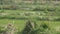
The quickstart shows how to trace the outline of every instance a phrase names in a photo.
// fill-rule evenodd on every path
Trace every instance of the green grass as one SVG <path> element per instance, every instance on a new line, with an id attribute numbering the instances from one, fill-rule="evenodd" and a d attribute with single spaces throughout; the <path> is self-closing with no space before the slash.
<path id="1" fill-rule="evenodd" d="M 14 16 L 14 17 L 19 18 L 23 18 L 25 16 L 23 15 L 21 16 L 17 14 L 19 13 L 32 12 L 38 12 L 36 11 L 32 11 L 26 10 L 28 11 L 22 10 L 3 10 L 5 11 L 1 13 L 10 13 L 10 16 L 9 14 L 4 17 L 8 16 L 7 17 L 9 18 L 6 19 L 7 18 L 3 19 L 0 19 L 0 26 L 6 27 L 5 26 L 9 23 L 13 23 L 14 20 L 14 25 L 16 28 L 17 29 L 21 32 L 24 28 L 26 24 L 26 21 L 28 20 L 22 19 L 7 19 Z M 58 29 L 59 26 L 60 28 L 60 21 L 42 21 L 38 20 L 40 18 L 37 16 L 43 16 L 44 18 L 47 17 L 45 18 L 49 17 L 54 18 L 55 17 L 60 17 L 59 14 L 59 12 L 53 12 L 55 11 L 51 12 L 44 13 L 44 11 L 38 11 L 39 13 L 43 14 L 42 15 L 35 14 L 33 16 L 31 15 L 32 16 L 27 16 L 27 18 L 30 18 L 34 20 L 32 21 L 35 21 L 38 25 L 39 27 L 41 23 L 47 23 L 50 27 L 52 29 Z M 49 16 L 51 13 L 53 16 Z M 34 19 L 34 18 L 38 18 L 38 19 Z M 43 15 L 44 14 L 45 14 L 47 15 Z M 1 18 L 1 14 L 0 16 Z M 53 15 L 53 14 L 54 14 L 55 15 Z M 56 15 L 57 15 L 58 16 L 56 16 Z"/>
<path id="2" fill-rule="evenodd" d="M 14 20 L 14 25 L 17 29 L 22 30 L 24 28 L 25 24 L 25 20 Z M 6 24 L 13 23 L 13 20 L 9 19 L 0 19 L 0 26 L 6 27 L 4 26 L 8 25 Z"/>
<path id="3" fill-rule="evenodd" d="M 14 20 L 14 26 L 21 31 L 24 29 L 25 25 L 27 20 Z M 48 25 L 52 28 L 59 27 L 60 25 L 60 21 L 40 21 L 36 20 L 36 23 L 39 25 L 44 22 L 50 24 Z M 0 19 L 0 26 L 4 26 L 4 27 L 9 23 L 13 23 L 13 20 L 11 19 Z"/>
<path id="4" fill-rule="evenodd" d="M 50 16 L 51 18 L 58 17 L 60 18 L 60 12 L 59 11 L 60 11 L 60 4 L 56 6 L 56 4 L 55 4 L 57 2 L 43 3 L 42 5 L 41 4 L 39 5 L 38 3 L 37 5 L 30 5 L 30 4 L 29 5 L 19 5 L 19 8 L 31 8 L 32 10 L 35 9 L 37 6 L 38 8 L 40 7 L 42 9 L 42 11 L 38 11 L 38 12 L 42 13 L 42 15 L 37 15 L 37 14 L 34 14 L 34 16 L 27 16 L 28 18 L 38 18 L 39 19 L 38 16 L 49 17 L 49 15 L 53 15 L 53 16 Z M 27 20 L 25 20 L 23 19 L 22 21 L 21 19 L 17 20 L 16 19 L 0 19 L 0 26 L 2 26 L 5 27 L 8 23 L 13 23 L 14 20 L 14 25 L 16 27 L 16 29 L 18 29 L 19 31 L 22 31 L 24 28 L 26 24 L 26 22 Z M 4 16 L 4 17 L 13 17 L 13 16 L 17 18 L 23 18 L 24 16 L 23 15 L 21 16 L 17 14 L 23 12 L 24 13 L 24 12 L 37 12 L 37 11 L 31 11 L 31 10 L 20 10 L 18 9 L 18 10 L 4 10 L 4 12 L 1 12 L 1 10 L 0 10 L 0 13 L 9 13 L 7 16 Z M 37 24 L 40 26 L 41 23 L 47 23 L 51 27 L 51 29 L 58 29 L 58 27 L 60 28 L 60 21 L 40 21 L 40 20 L 35 20 Z M 47 13 L 45 13 L 46 15 L 43 15 L 44 11 L 47 11 L 46 9 L 48 9 L 48 12 Z M 10 16 L 9 14 L 11 14 Z M 20 7 L 20 6 L 22 6 Z M 1 17 L 1 15 L 0 16 Z M 60 2 L 59 3 L 60 3 Z M 0 8 L 1 8 L 1 7 Z M 56 8 L 56 9 L 55 9 Z M 40 10 L 40 9 L 39 10 Z M 52 10 L 52 11 L 51 10 Z M 48 16 L 47 16 L 48 15 Z M 55 32 L 54 33 L 55 33 Z"/>

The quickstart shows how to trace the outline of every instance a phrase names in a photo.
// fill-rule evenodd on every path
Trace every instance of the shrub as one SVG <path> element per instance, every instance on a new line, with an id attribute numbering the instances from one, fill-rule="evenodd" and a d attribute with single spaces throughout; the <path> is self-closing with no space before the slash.
<path id="1" fill-rule="evenodd" d="M 51 34 L 49 32 L 50 28 L 48 24 L 46 23 L 41 23 L 40 27 L 35 23 L 31 21 L 28 21 L 26 24 L 26 25 L 23 31 L 22 30 L 22 34 Z"/>
<path id="2" fill-rule="evenodd" d="M 40 26 L 39 28 L 39 26 L 32 31 L 31 34 L 50 34 L 49 29 L 50 31 L 50 29 L 49 25 L 43 22 L 42 22 Z"/>
<path id="3" fill-rule="evenodd" d="M 14 34 L 16 30 L 15 29 L 14 25 L 10 23 L 6 26 L 5 31 L 6 29 L 6 34 Z"/>
<path id="4" fill-rule="evenodd" d="M 35 22 L 28 20 L 26 23 L 26 25 L 23 31 L 22 30 L 22 34 L 31 34 L 32 31 L 36 28 L 37 24 Z"/>

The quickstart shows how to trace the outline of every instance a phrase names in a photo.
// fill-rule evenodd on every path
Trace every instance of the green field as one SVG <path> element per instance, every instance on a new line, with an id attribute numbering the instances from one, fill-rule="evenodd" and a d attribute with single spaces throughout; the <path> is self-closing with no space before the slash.
<path id="1" fill-rule="evenodd" d="M 49 31 L 53 31 L 50 33 L 54 34 L 58 34 L 60 31 L 60 12 L 59 11 L 55 12 L 57 11 L 54 11 L 50 12 L 52 11 L 45 12 L 45 10 L 43 11 L 37 11 L 25 10 L 0 10 L 0 25 L 1 27 L 5 27 L 10 23 L 12 23 L 18 32 L 21 32 L 23 31 L 26 26 L 26 23 L 28 19 L 32 19 L 30 20 L 35 21 L 38 26 L 37 28 L 40 27 L 41 23 L 46 23 L 50 29 Z M 48 33 L 48 32 L 47 31 L 47 33 Z M 19 34 L 20 34 L 21 33 L 19 33 Z"/>
<path id="2" fill-rule="evenodd" d="M 46 23 L 47 25 L 50 29 L 49 32 L 50 30 L 52 34 L 60 34 L 60 9 L 59 11 L 60 7 L 58 10 L 56 10 L 53 8 L 47 8 L 47 10 L 44 8 L 45 9 L 41 8 L 43 9 L 39 8 L 37 12 L 36 8 L 33 10 L 3 10 L 5 9 L 1 10 L 0 11 L 0 25 L 1 27 L 5 27 L 10 23 L 12 23 L 18 32 L 21 32 L 23 31 L 26 26 L 26 23 L 28 19 L 32 19 L 30 20 L 35 21 L 38 26 L 38 27 L 36 28 L 40 27 L 41 23 Z M 14 20 L 14 24 L 13 22 Z M 56 9 L 57 9 L 57 8 L 56 7 Z M 52 9 L 54 10 L 51 10 Z M 38 30 L 39 29 L 37 29 L 37 30 Z M 48 32 L 47 31 L 47 33 L 48 33 Z M 20 34 L 21 33 L 19 33 L 19 34 Z"/>
<path id="3" fill-rule="evenodd" d="M 6 24 L 13 23 L 14 20 L 14 26 L 21 31 L 24 29 L 25 25 L 27 20 L 21 20 L 9 19 L 0 19 L 0 26 L 6 27 L 4 26 L 8 25 Z M 60 27 L 60 21 L 41 21 L 35 20 L 38 25 L 39 25 L 44 22 L 49 24 L 49 26 L 53 29 L 58 29 L 56 28 Z"/>
<path id="4" fill-rule="evenodd" d="M 60 0 L 0 0 L 0 34 L 60 34 Z"/>

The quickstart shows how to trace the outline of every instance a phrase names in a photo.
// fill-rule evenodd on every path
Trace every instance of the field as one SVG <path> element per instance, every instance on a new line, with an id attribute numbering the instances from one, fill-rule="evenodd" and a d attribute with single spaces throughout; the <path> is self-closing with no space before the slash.
<path id="1" fill-rule="evenodd" d="M 26 21 L 28 20 L 17 20 L 13 19 L 13 20 L 11 19 L 0 19 L 0 26 L 6 27 L 7 24 L 12 23 L 13 23 L 14 20 L 14 24 L 14 25 L 16 28 L 17 29 L 20 31 L 22 31 L 24 28 L 26 24 Z M 50 29 L 56 29 L 54 30 L 60 31 L 60 27 L 59 29 L 60 25 L 60 21 L 41 21 L 35 20 L 38 25 L 39 25 L 44 22 L 50 24 L 48 25 L 52 28 Z"/>
<path id="2" fill-rule="evenodd" d="M 31 0 L 27 1 L 20 0 L 16 1 L 18 0 L 12 0 L 14 1 L 10 0 L 12 1 L 8 0 L 9 1 L 4 0 L 2 1 L 0 0 L 1 1 L 0 6 L 0 34 L 60 34 L 60 1 L 59 0 L 57 1 L 52 0 L 50 1 L 46 0 L 44 1 L 45 0 L 41 1 L 43 0 L 39 1 L 41 0 L 37 0 L 29 1 Z M 4 2 L 4 3 L 3 4 L 3 2 Z"/>
<path id="3" fill-rule="evenodd" d="M 50 29 L 49 31 L 52 31 L 52 34 L 58 34 L 60 31 L 60 20 L 59 22 L 60 18 L 60 15 L 59 17 L 60 12 L 58 10 L 57 12 L 53 10 L 51 13 L 51 11 L 45 12 L 45 10 L 41 11 L 37 11 L 27 10 L 0 10 L 0 26 L 4 27 L 4 28 L 10 23 L 12 23 L 16 29 L 14 30 L 19 30 L 17 31 L 22 32 L 24 29 L 26 25 L 26 23 L 28 19 L 32 19 L 32 21 L 35 21 L 39 28 L 41 24 L 42 23 L 46 23 Z M 47 33 L 48 33 L 48 32 L 47 31 Z"/>

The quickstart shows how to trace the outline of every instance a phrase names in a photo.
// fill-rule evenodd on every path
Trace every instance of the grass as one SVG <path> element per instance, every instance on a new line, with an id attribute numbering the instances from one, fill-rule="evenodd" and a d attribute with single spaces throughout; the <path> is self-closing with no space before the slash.
<path id="1" fill-rule="evenodd" d="M 28 11 L 22 10 L 3 10 L 5 11 L 1 13 L 5 13 L 3 14 L 8 13 L 7 17 L 9 17 L 6 19 L 7 18 L 3 19 L 0 19 L 0 26 L 6 27 L 5 26 L 9 23 L 13 23 L 13 20 L 14 20 L 14 26 L 17 27 L 15 28 L 19 30 L 20 33 L 24 28 L 26 24 L 27 19 L 26 21 L 23 17 L 25 16 L 23 15 L 18 15 L 18 13 L 22 13 L 29 12 L 37 12 L 38 11 L 36 11 L 32 11 L 26 10 Z M 60 21 L 41 21 L 36 19 L 36 20 L 33 18 L 38 18 L 39 20 L 38 16 L 43 16 L 44 18 L 47 17 L 45 18 L 49 17 L 54 18 L 55 17 L 60 17 L 59 14 L 59 12 L 53 12 L 55 11 L 51 12 L 44 13 L 44 11 L 39 11 L 38 12 L 38 13 L 42 14 L 40 15 L 36 14 L 36 13 L 30 16 L 29 15 L 25 17 L 33 19 L 33 21 L 35 21 L 38 25 L 39 27 L 41 23 L 47 23 L 51 28 L 52 29 L 58 30 L 59 28 L 57 27 L 60 27 Z M 13 17 L 13 16 L 17 18 L 22 18 L 24 19 L 7 19 L 11 17 Z M 49 16 L 51 14 L 54 16 Z M 9 16 L 9 14 L 10 14 L 10 15 Z M 56 16 L 56 15 L 57 15 L 58 16 Z M 1 17 L 1 16 L 0 15 L 0 17 Z M 6 16 L 5 15 L 5 17 L 6 17 Z"/>
<path id="2" fill-rule="evenodd" d="M 18 29 L 18 27 L 20 31 L 21 30 L 24 28 L 25 24 L 25 22 L 24 24 L 25 20 L 14 20 L 14 26 Z M 9 23 L 13 23 L 13 21 L 10 19 L 0 19 L 0 25 L 4 27 Z"/>
<path id="3" fill-rule="evenodd" d="M 24 29 L 25 25 L 27 20 L 14 20 L 14 26 L 21 31 Z M 39 25 L 44 22 L 49 24 L 52 29 L 56 27 L 59 27 L 60 25 L 60 21 L 40 21 L 36 20 L 36 23 Z M 4 26 L 4 27 L 9 23 L 13 23 L 13 20 L 11 19 L 0 19 L 0 26 Z"/>
<path id="4" fill-rule="evenodd" d="M 0 26 L 2 26 L 5 27 L 8 23 L 13 23 L 14 20 L 14 25 L 16 29 L 19 30 L 19 32 L 22 32 L 25 27 L 26 23 L 27 20 L 23 18 L 24 17 L 24 15 L 18 15 L 18 13 L 25 13 L 25 12 L 37 12 L 37 11 L 24 11 L 24 10 L 4 10 L 4 12 L 1 12 L 5 14 L 5 13 L 8 13 L 7 17 L 8 17 L 7 19 L 5 18 L 5 19 L 0 19 Z M 38 16 L 43 16 L 45 18 L 45 17 L 49 17 L 50 14 L 52 14 L 52 12 L 44 13 L 44 11 L 39 11 L 38 13 L 41 13 L 42 15 L 34 14 L 29 16 L 29 15 L 25 17 L 33 19 L 33 21 L 35 21 L 38 24 L 39 27 L 41 25 L 41 23 L 47 23 L 51 28 L 54 31 L 53 29 L 58 30 L 60 31 L 59 28 L 60 27 L 60 21 L 44 21 L 45 20 L 41 21 L 41 20 L 38 20 L 39 19 Z M 50 17 L 54 18 L 54 17 L 60 17 L 59 15 L 58 16 L 54 16 L 58 14 L 58 11 L 57 14 L 56 14 L 56 12 L 53 12 L 54 14 L 53 16 L 50 16 Z M 17 18 L 23 18 L 23 19 L 8 19 L 8 18 L 13 17 L 13 16 Z M 34 19 L 34 18 L 38 18 L 38 19 Z M 43 15 L 46 14 L 46 15 Z M 9 15 L 9 14 L 11 14 Z M 48 15 L 47 14 L 48 14 Z M 3 16 L 3 15 L 2 15 Z M 1 16 L 0 16 L 1 17 Z M 6 16 L 5 16 L 6 17 Z M 54 33 L 55 33 L 55 32 Z"/>
<path id="5" fill-rule="evenodd" d="M 42 15 L 35 14 L 33 16 L 27 16 L 28 18 L 38 18 L 39 19 L 38 16 L 49 17 L 49 15 L 53 15 L 53 16 L 50 16 L 51 18 L 58 17 L 60 18 L 60 12 L 57 12 L 60 11 L 60 8 L 59 7 L 60 7 L 60 4 L 57 5 L 55 4 L 56 2 L 54 2 L 52 1 L 52 2 L 48 2 L 48 3 L 46 2 L 44 3 L 42 5 L 40 4 L 40 5 L 37 4 L 37 5 L 31 5 L 29 4 L 29 5 L 19 5 L 19 8 L 30 8 L 30 9 L 33 9 L 37 7 L 39 8 L 41 8 L 41 9 L 39 9 L 40 11 L 31 11 L 31 10 L 27 10 L 25 11 L 25 10 L 20 10 L 18 9 L 18 10 L 4 10 L 4 12 L 1 12 L 1 10 L 0 10 L 0 13 L 10 13 L 7 15 L 7 17 L 13 17 L 13 16 L 17 18 L 20 18 L 21 17 L 22 18 L 22 17 L 25 17 L 22 15 L 22 16 L 18 15 L 18 13 L 25 13 L 25 12 L 38 12 L 41 13 Z M 24 29 L 27 20 L 24 19 L 19 19 L 18 21 L 17 19 L 0 19 L 0 26 L 2 26 L 5 27 L 8 23 L 13 23 L 13 20 L 14 20 L 14 26 L 16 27 L 16 29 L 18 29 L 19 31 L 22 31 Z M 36 20 L 34 19 L 36 23 L 40 26 L 41 23 L 47 23 L 51 27 L 51 29 L 57 29 L 58 30 L 60 28 L 60 21 L 40 21 L 40 20 Z M 48 10 L 48 12 L 47 13 L 44 13 L 44 11 L 47 11 Z M 0 15 L 0 17 L 2 16 Z M 59 3 L 60 3 L 60 0 Z M 8 15 L 11 14 L 11 15 Z M 41 10 L 42 9 L 42 11 Z M 46 9 L 48 9 L 46 10 Z M 21 6 L 21 7 L 20 7 Z M 0 7 L 1 8 L 1 7 Z M 44 14 L 43 13 L 44 13 Z M 6 17 L 6 16 L 5 16 Z M 58 27 L 59 27 L 59 28 Z M 54 33 L 55 33 L 55 32 Z"/>

